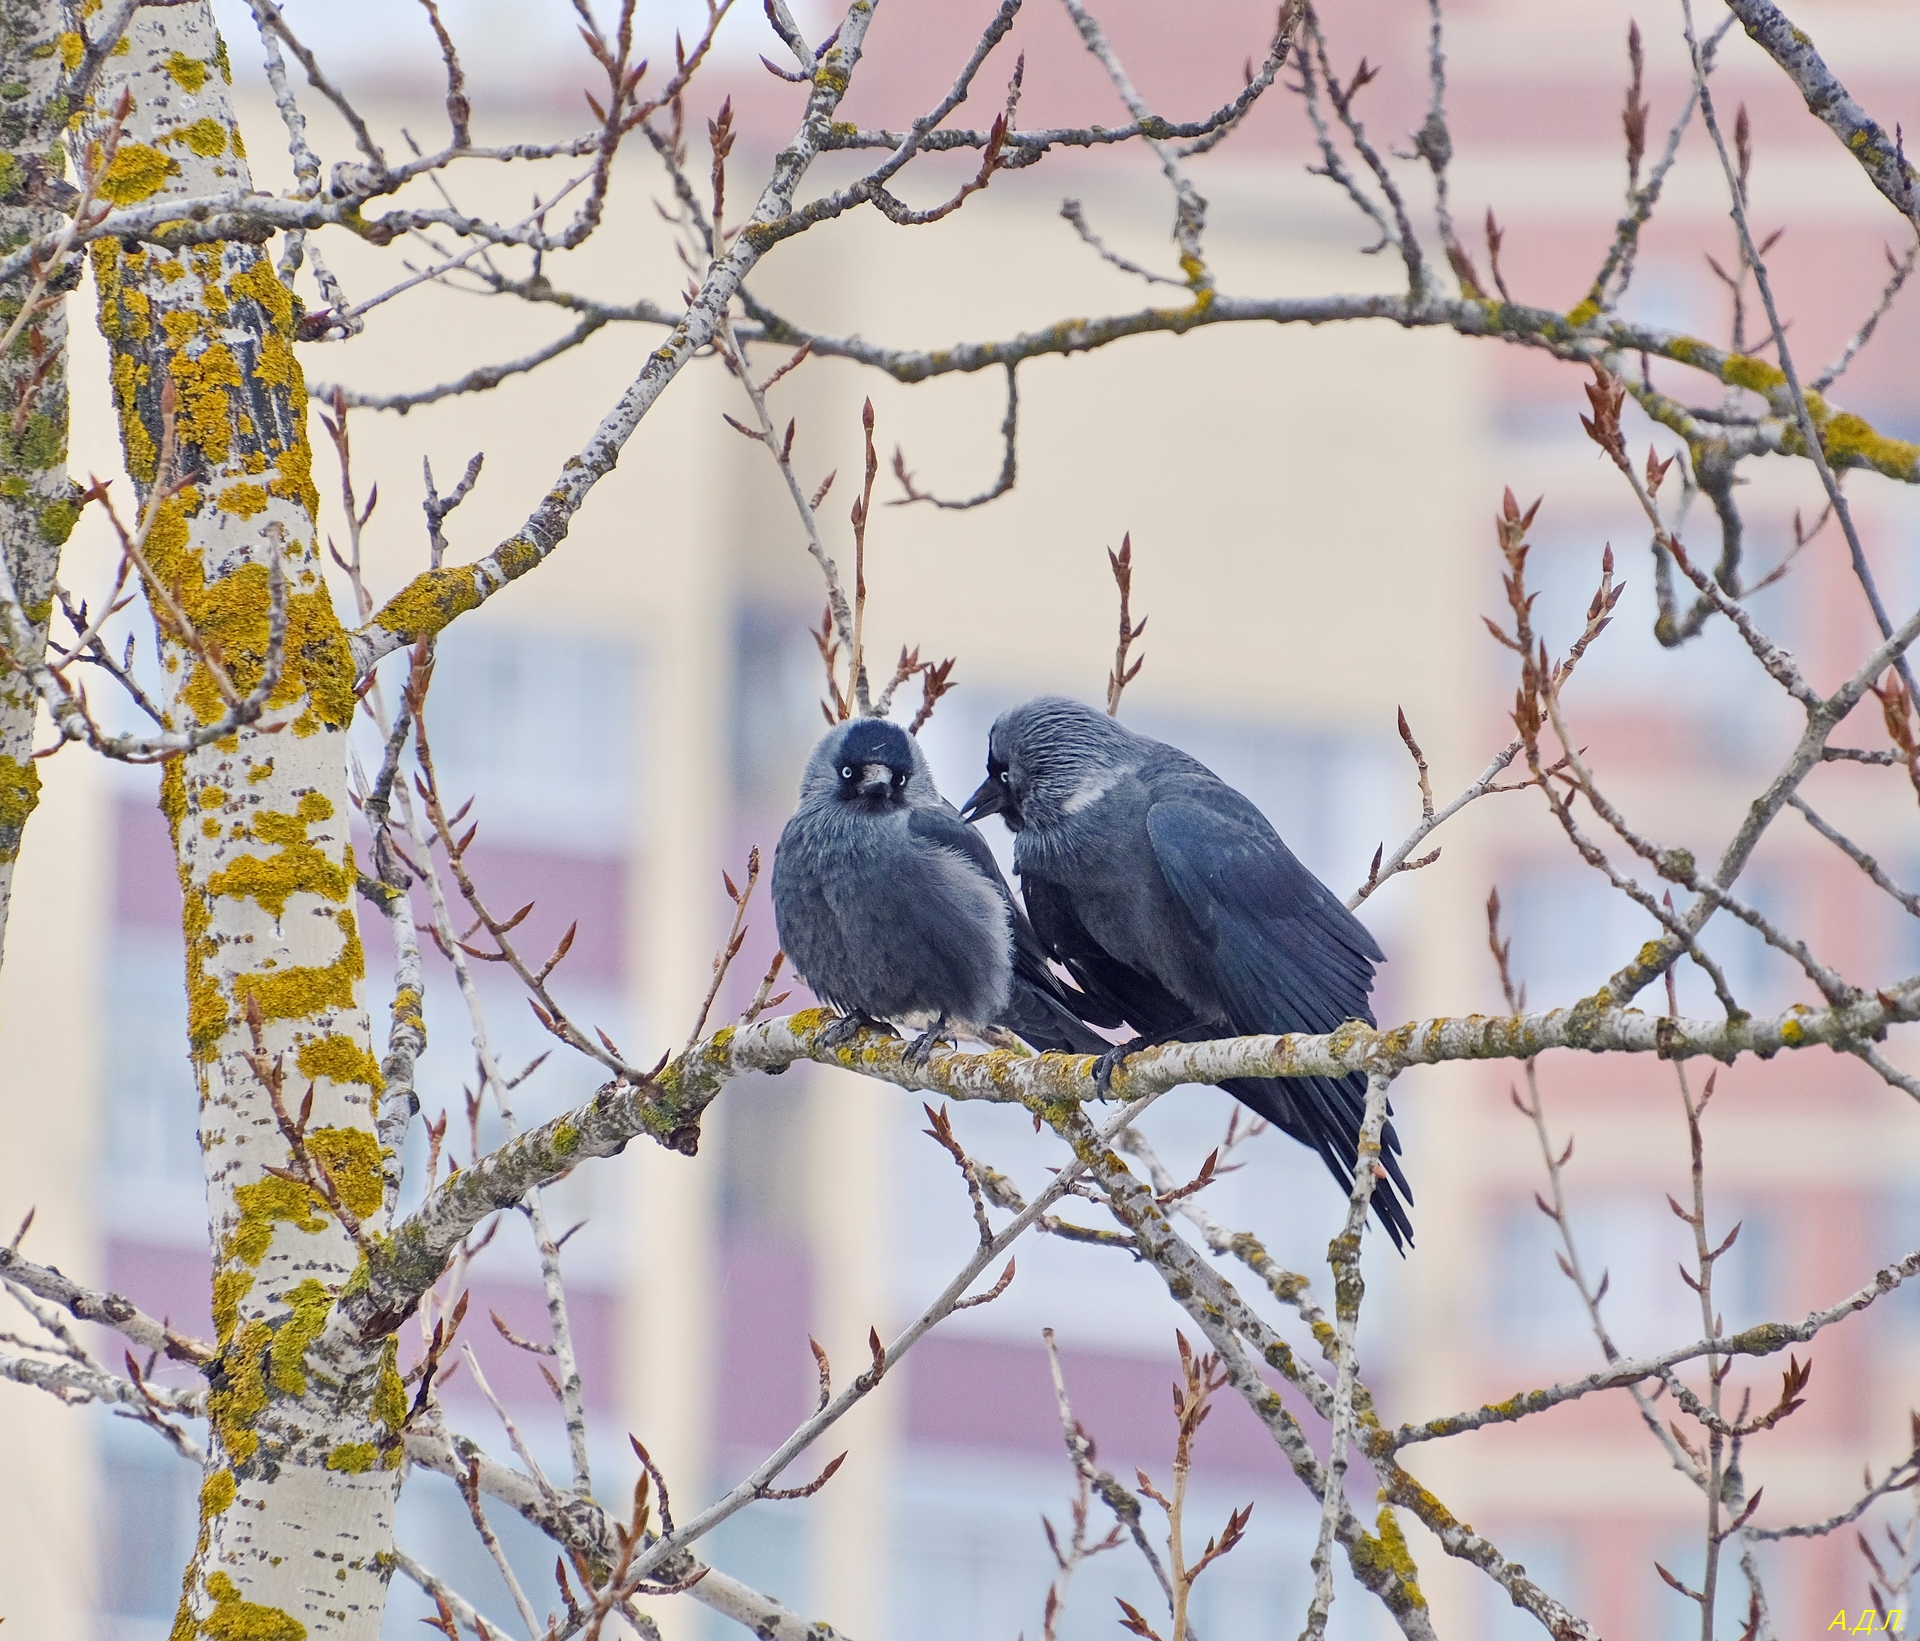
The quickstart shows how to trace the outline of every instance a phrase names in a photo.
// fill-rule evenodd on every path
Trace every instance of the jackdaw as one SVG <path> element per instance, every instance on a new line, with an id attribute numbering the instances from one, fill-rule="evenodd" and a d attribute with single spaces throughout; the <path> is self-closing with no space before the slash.
<path id="1" fill-rule="evenodd" d="M 977 1037 L 995 1028 L 1009 1029 L 1037 1049 L 1098 1054 L 1112 1045 L 1087 1028 L 1073 1006 L 1078 997 L 1052 972 L 1033 928 L 1015 902 L 986 841 L 939 794 L 922 750 L 902 728 L 883 719 L 862 718 L 836 725 L 816 746 L 803 773 L 799 802 L 775 849 L 773 893 L 779 937 L 796 970 L 820 999 L 845 1016 L 829 1030 L 829 1041 L 842 1043 L 857 1029 L 897 1021 L 923 1030 L 908 1052 L 917 1065 L 956 1029 Z"/>
<path id="2" fill-rule="evenodd" d="M 1098 1015 L 1121 1015 L 1139 1036 L 1102 1061 L 1103 1078 L 1126 1052 L 1151 1043 L 1285 1032 L 1325 1033 L 1354 1018 L 1374 1023 L 1367 999 L 1381 951 L 1368 931 L 1291 852 L 1256 806 L 1193 758 L 1072 700 L 1044 696 L 1003 713 L 990 732 L 986 779 L 964 807 L 969 822 L 998 813 L 1015 834 L 1015 864 L 1029 916 L 1047 951 L 1070 972 Z M 1254 1111 L 1318 1153 L 1338 1182 L 1350 1188 L 1367 1082 L 1357 1072 L 1344 1078 L 1236 1079 L 1222 1085 Z M 1411 1241 L 1411 1222 L 1393 1187 L 1412 1200 L 1397 1158 L 1399 1140 L 1388 1124 L 1381 1154 L 1390 1179 L 1378 1181 L 1372 1207 L 1398 1248 Z"/>

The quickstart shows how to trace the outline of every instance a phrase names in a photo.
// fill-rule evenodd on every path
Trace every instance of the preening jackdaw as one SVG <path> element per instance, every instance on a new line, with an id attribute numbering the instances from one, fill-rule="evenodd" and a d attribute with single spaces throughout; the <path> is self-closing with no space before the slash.
<path id="1" fill-rule="evenodd" d="M 987 844 L 939 794 L 918 742 L 891 721 L 863 717 L 835 726 L 816 746 L 805 768 L 798 805 L 774 853 L 773 894 L 779 936 L 790 961 L 819 998 L 847 1017 L 830 1031 L 841 1040 L 860 1027 L 894 1021 L 924 1029 L 909 1052 L 920 1062 L 951 1029 L 977 1036 L 994 1026 L 1009 1029 L 1037 1049 L 1098 1053 L 1111 1046 L 1082 1023 L 1024 913 L 1016 905 Z"/>
<path id="2" fill-rule="evenodd" d="M 1354 1018 L 1374 1023 L 1367 999 L 1381 951 L 1365 927 L 1292 854 L 1257 807 L 1194 759 L 1169 745 L 1133 733 L 1105 714 L 1069 700 L 1047 697 L 1010 709 L 991 728 L 986 779 L 964 808 L 968 821 L 999 813 L 1015 835 L 1015 864 L 1029 916 L 1047 951 L 1067 968 L 1095 1010 L 1088 1018 L 1124 1017 L 1144 1043 L 1285 1032 L 1325 1033 Z M 1318 1153 L 1343 1187 L 1351 1184 L 1367 1081 L 1357 1073 L 1344 1078 L 1238 1079 L 1223 1085 L 1248 1107 Z M 1381 1152 L 1390 1180 L 1379 1180 L 1371 1202 L 1397 1247 L 1411 1241 L 1411 1223 L 1394 1186 L 1411 1202 L 1391 1124 Z"/>

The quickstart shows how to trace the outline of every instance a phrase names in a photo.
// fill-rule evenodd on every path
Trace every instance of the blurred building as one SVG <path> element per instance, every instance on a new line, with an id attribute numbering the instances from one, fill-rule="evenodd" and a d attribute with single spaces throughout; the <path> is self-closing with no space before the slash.
<path id="1" fill-rule="evenodd" d="M 993 715 L 1043 688 L 1098 698 L 1113 649 L 1106 548 L 1132 532 L 1146 664 L 1124 716 L 1187 747 L 1256 798 L 1305 860 L 1344 894 L 1420 813 L 1394 710 L 1405 707 L 1445 799 L 1507 742 L 1512 674 L 1478 618 L 1502 613 L 1492 521 L 1503 487 L 1543 497 L 1531 569 L 1549 642 L 1572 639 L 1611 541 L 1629 591 L 1568 701 L 1611 794 L 1663 842 L 1713 847 L 1783 755 L 1792 715 L 1721 622 L 1676 653 L 1653 642 L 1650 558 L 1631 498 L 1579 428 L 1582 373 L 1501 344 L 1356 325 L 1154 336 L 1022 371 L 1018 487 L 977 511 L 877 508 L 868 543 L 870 655 L 956 656 L 959 683 L 923 736 L 945 791 L 970 790 Z M 766 456 L 722 424 L 740 391 L 709 361 L 678 380 L 548 564 L 449 633 L 427 718 L 448 794 L 476 797 L 475 871 L 496 908 L 532 901 L 530 948 L 579 922 L 562 996 L 641 1060 L 686 1041 L 750 846 L 770 852 L 819 721 L 818 575 Z M 807 1412 L 818 1338 L 842 1379 L 946 1283 L 974 1236 L 958 1179 L 899 1091 L 806 1067 L 728 1089 L 695 1161 L 636 1148 L 555 1192 L 589 1402 L 602 1498 L 630 1486 L 629 1429 L 661 1457 L 681 1505 L 731 1484 Z M 1076 1408 L 1114 1470 L 1167 1476 L 1176 1306 L 1123 1256 L 1033 1240 L 1006 1295 L 940 1329 L 817 1456 L 852 1455 L 820 1496 L 739 1516 L 712 1540 L 717 1563 L 864 1641 L 1036 1634 L 1051 1566 L 1038 1516 L 1063 1524 L 1071 1489 L 1039 1329 L 1057 1329 Z M 207 1332 L 204 1231 L 181 998 L 177 892 L 149 772 L 100 769 L 67 752 L 29 835 L 5 970 L 0 1217 L 40 1209 L 27 1250 Z M 1409 1073 L 1397 1091 L 1420 1243 L 1405 1263 L 1371 1250 L 1362 1365 L 1388 1417 L 1428 1417 L 1590 1370 L 1600 1361 L 1536 1207 L 1540 1154 L 1501 1065 Z M 857 214 L 784 247 L 754 290 L 798 321 L 903 345 L 936 346 L 1169 299 L 1097 260 L 1056 213 L 1069 194 L 1116 251 L 1170 269 L 1170 200 L 1147 156 L 1128 152 L 1005 175 L 942 226 L 906 233 Z M 1819 1051 L 1720 1071 L 1708 1129 L 1714 1231 L 1743 1224 L 1716 1295 L 1730 1327 L 1831 1303 L 1920 1236 L 1920 1114 L 1851 1061 Z M 1585 294 L 1619 212 L 1625 6 L 1477 0 L 1449 13 L 1457 220 L 1497 211 L 1515 297 L 1568 309 Z M 1698 1568 L 1701 1508 L 1622 1399 L 1593 1399 L 1531 1423 L 1413 1450 L 1413 1472 L 1607 1635 L 1697 1634 L 1698 1615 L 1652 1573 Z M 196 1478 L 143 1429 L 0 1393 L 0 1609 L 23 1636 L 163 1636 L 194 1529 Z M 1500 1006 L 1482 905 L 1497 883 L 1528 995 L 1541 1006 L 1589 993 L 1649 932 L 1572 854 L 1533 795 L 1492 796 L 1447 826 L 1436 866 L 1388 885 L 1365 914 L 1391 956 L 1375 1000 L 1382 1022 Z M 364 546 L 382 594 L 424 563 L 420 460 L 446 482 L 483 449 L 483 479 L 449 529 L 459 559 L 511 533 L 654 342 L 617 327 L 530 377 L 401 417 L 354 413 L 355 484 L 382 493 Z M 1567 1178 L 1576 1230 L 1626 1350 L 1697 1336 L 1698 1303 L 1673 1273 L 1692 1243 L 1660 1199 L 1685 1193 L 1687 1144 L 1671 1068 L 1555 1056 L 1539 1066 L 1557 1133 L 1579 1137 Z M 1832 357 L 1874 304 L 1895 219 L 1737 30 L 1725 43 L 1718 98 L 1754 113 L 1754 198 L 1804 375 Z M 1401 270 L 1361 256 L 1366 224 L 1316 176 L 1297 99 L 1275 91 L 1231 142 L 1195 164 L 1221 289 L 1284 295 L 1393 286 Z M 1920 1397 L 1920 1304 L 1899 1297 L 1816 1341 L 1809 1406 L 1747 1450 L 1769 1523 L 1826 1515 L 1907 1448 L 1905 1408 Z M 806 477 L 840 476 L 823 513 L 845 563 L 864 395 L 923 487 L 964 497 L 999 471 L 999 373 L 912 386 L 817 360 L 775 391 Z M 1200 1536 L 1253 1499 L 1250 1540 L 1203 1580 L 1195 1627 L 1213 1641 L 1291 1633 L 1306 1606 L 1313 1514 L 1251 1414 L 1222 1400 L 1200 1444 Z M 310 379 L 397 392 L 522 354 L 557 332 L 556 316 L 499 299 L 419 291 L 374 314 L 363 340 L 306 353 Z M 1789 816 L 1747 880 L 1757 901 L 1867 986 L 1920 965 L 1920 939 L 1850 866 Z M 1727 305 L 1704 257 L 1732 265 L 1723 189 L 1696 127 L 1645 243 L 1627 311 L 1724 340 Z M 1269 8 L 1236 0 L 1188 17 L 1130 0 L 1103 12 L 1146 97 L 1171 117 L 1217 107 L 1265 42 Z M 497 1337 L 486 1314 L 539 1339 L 545 1314 L 524 1224 L 510 1220 L 476 1267 L 468 1340 L 545 1464 L 566 1458 L 537 1362 Z M 897 127 L 938 94 L 989 8 L 900 0 L 881 8 L 848 114 Z M 1320 1272 L 1342 1204 L 1312 1157 L 1265 1135 L 1208 1200 L 1296 1268 Z M 1852 667 L 1870 627 L 1831 531 L 1752 607 L 1823 682 Z M 1919 123 L 1920 22 L 1909 7 L 1813 4 L 1802 21 L 1879 118 Z M 563 127 L 579 65 L 518 48 L 530 19 L 468 7 L 485 139 Z M 683 283 L 649 201 L 665 184 L 637 151 L 623 160 L 607 225 L 549 278 L 617 300 Z M 1364 115 L 1396 147 L 1425 115 L 1425 8 L 1372 0 L 1331 17 L 1338 67 L 1384 62 Z M 1117 104 L 1061 14 L 1036 5 L 1002 52 L 1027 51 L 1023 125 L 1116 118 Z M 436 129 L 438 94 L 401 63 L 426 45 L 362 6 L 315 23 L 384 94 L 382 128 Z M 403 1501 L 404 1541 L 498 1616 L 508 1606 L 450 1486 L 416 1475 Z M 1920 835 L 1892 783 L 1841 767 L 1815 776 L 1812 800 L 1912 885 Z M 1832 395 L 1891 433 L 1920 433 L 1911 295 Z M 1850 1539 L 1770 1557 L 1775 1625 L 1790 1636 L 1866 1599 Z M 747 125 L 729 196 L 740 199 L 797 100 L 758 69 L 759 14 L 744 11 L 708 92 L 734 91 Z M 1849 490 L 1890 605 L 1920 601 L 1920 504 L 1882 479 L 1857 475 Z M 1749 466 L 1748 562 L 1771 567 L 1819 506 L 1803 463 Z M 1529 1633 L 1491 1585 L 1409 1529 L 1444 1634 Z M 451 985 L 436 988 L 421 1094 L 462 1135 L 472 1033 Z M 74 312 L 74 472 L 119 470 L 85 292 Z M 1009 1110 L 960 1108 L 954 1124 L 974 1153 L 1032 1186 L 1058 1151 Z M 1220 1140 L 1232 1102 L 1194 1090 L 1161 1103 L 1146 1126 L 1176 1173 Z M 1816 998 L 1766 947 L 1718 924 L 1708 943 L 1752 1008 Z M 1143 1576 L 1120 1550 L 1080 1575 L 1065 1635 L 1108 1633 L 1116 1593 L 1147 1605 Z M 1642 14 L 1657 135 L 1685 94 L 1675 17 Z M 548 1044 L 512 987 L 481 973 L 496 1051 L 517 1067 Z M 574 1104 L 596 1079 L 556 1056 L 524 1085 L 523 1119 Z M 462 205 L 517 216 L 544 173 L 462 177 Z M 720 1007 L 749 997 L 774 944 L 764 895 Z M 393 279 L 392 261 L 346 246 L 334 259 L 356 298 Z M 491 1441 L 492 1418 L 463 1365 L 445 1392 L 455 1420 Z M 276 116 L 256 100 L 245 121 L 262 179 L 275 175 Z M 544 1592 L 551 1549 L 503 1519 L 509 1551 Z M 92 587 L 106 547 L 83 520 L 67 581 Z M 677 1597 L 658 1610 L 677 1637 L 725 1629 Z M 383 1032 L 386 952 L 370 918 L 368 997 Z M 1382 1633 L 1358 1596 L 1336 1605 L 1336 1634 Z M 406 1634 L 425 1608 L 397 1581 L 389 1633 Z M 1630 412 L 1630 441 L 1672 443 Z M 520 101 L 488 123 L 487 88 Z M 1771 1395 L 1772 1365 L 1734 1379 Z M 1703 506 L 1688 539 L 1718 545 Z"/>

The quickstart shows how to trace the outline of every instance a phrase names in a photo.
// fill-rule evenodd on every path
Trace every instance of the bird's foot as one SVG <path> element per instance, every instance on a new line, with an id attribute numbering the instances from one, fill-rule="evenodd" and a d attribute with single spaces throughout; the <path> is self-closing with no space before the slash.
<path id="1" fill-rule="evenodd" d="M 946 1028 L 944 1022 L 938 1022 L 913 1040 L 903 1052 L 903 1063 L 916 1073 L 924 1073 L 929 1058 L 936 1047 L 957 1048 L 957 1040 Z"/>
<path id="2" fill-rule="evenodd" d="M 886 1022 L 854 1010 L 838 1018 L 822 1032 L 819 1041 L 822 1046 L 836 1050 L 847 1045 L 862 1031 L 870 1029 L 887 1036 L 898 1036 L 897 1032 Z"/>
<path id="3" fill-rule="evenodd" d="M 1096 1087 L 1103 1098 L 1113 1098 L 1112 1081 L 1114 1074 L 1126 1058 L 1145 1047 L 1153 1046 L 1151 1040 L 1144 1036 L 1137 1036 L 1127 1042 L 1115 1045 L 1097 1058 L 1094 1069 L 1094 1078 Z"/>

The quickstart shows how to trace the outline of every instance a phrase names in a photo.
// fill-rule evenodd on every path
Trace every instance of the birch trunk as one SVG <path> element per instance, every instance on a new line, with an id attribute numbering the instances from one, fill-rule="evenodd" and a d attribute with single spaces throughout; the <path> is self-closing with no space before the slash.
<path id="1" fill-rule="evenodd" d="M 66 473 L 68 418 L 65 302 L 56 278 L 48 302 L 22 329 L 0 360 L 0 547 L 33 639 L 33 653 L 14 660 L 37 663 L 44 651 L 60 551 L 77 515 Z M 0 0 L 0 81 L 9 91 L 0 104 L 0 255 L 62 226 L 61 200 L 73 192 L 62 180 L 61 138 L 66 104 L 59 100 L 61 9 L 56 0 Z M 39 773 L 31 758 L 37 699 L 23 671 L 0 667 L 0 948 L 3 952 L 14 870 L 28 817 L 38 801 Z M 25 274 L 0 291 L 0 334 L 11 328 L 35 286 Z"/>
<path id="2" fill-rule="evenodd" d="M 291 346 L 298 310 L 261 245 L 232 241 L 169 251 L 103 240 L 91 248 L 127 467 L 144 497 L 153 492 L 165 444 L 163 386 L 171 378 L 178 410 L 172 480 L 189 482 L 160 504 L 147 555 L 243 693 L 260 680 L 268 651 L 271 555 L 282 555 L 288 588 L 286 667 L 262 721 L 164 766 L 161 803 L 172 832 L 184 899 L 189 1045 L 200 1091 L 218 1357 L 209 1369 L 211 1429 L 197 1540 L 171 1641 L 211 1636 L 283 1641 L 322 1636 L 374 1641 L 386 1598 L 406 1401 L 389 1342 L 320 1341 L 337 1296 L 360 1263 L 360 1249 L 320 1192 L 272 1170 L 320 1169 L 366 1237 L 384 1230 L 381 1155 L 373 1126 L 381 1084 L 364 1005 L 344 745 L 355 703 L 353 661 L 322 574 L 302 373 Z M 204 3 L 138 12 L 125 54 L 110 59 L 94 100 L 98 112 L 129 90 L 134 108 L 103 192 L 121 206 L 246 187 L 250 179 L 231 104 L 226 51 Z M 172 729 L 209 723 L 226 707 L 210 671 L 163 619 L 157 631 Z M 282 1069 L 287 1110 L 313 1099 L 305 1162 L 280 1129 L 260 1065 Z M 259 1024 L 265 1058 L 253 1054 L 250 1018 Z"/>

